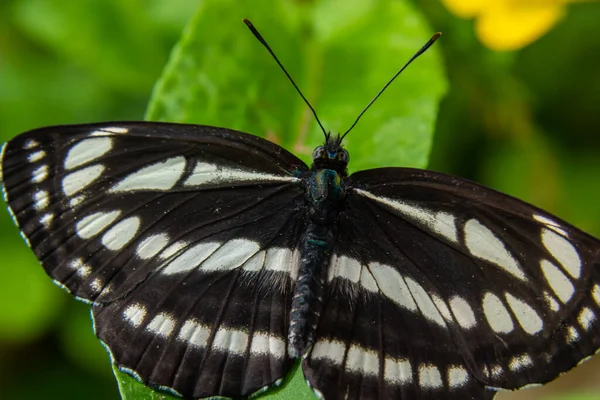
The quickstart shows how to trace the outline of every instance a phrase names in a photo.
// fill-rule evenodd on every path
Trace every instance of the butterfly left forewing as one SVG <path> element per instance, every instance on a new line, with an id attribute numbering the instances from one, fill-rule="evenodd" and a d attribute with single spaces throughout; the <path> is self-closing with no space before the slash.
<path id="1" fill-rule="evenodd" d="M 600 242 L 557 218 L 525 203 L 468 181 L 427 171 L 391 168 L 356 173 L 346 180 L 347 196 L 338 223 L 339 236 L 330 268 L 329 295 L 316 338 L 332 351 L 338 347 L 338 357 L 318 356 L 319 346 L 304 362 L 310 381 L 321 391 L 331 390 L 330 384 L 318 377 L 324 372 L 339 378 L 342 383 L 341 391 L 358 388 L 384 393 L 388 390 L 411 394 L 411 398 L 477 398 L 494 395 L 488 388 L 512 389 L 551 380 L 594 353 L 600 346 Z M 341 294 L 353 300 L 347 304 L 335 301 Z M 407 375 L 391 384 L 393 374 Z M 369 356 L 359 356 L 353 346 L 357 346 Z M 347 311 L 351 316 L 340 319 Z"/>
<path id="2" fill-rule="evenodd" d="M 116 364 L 149 385 L 169 389 L 187 397 L 246 396 L 281 379 L 291 364 L 286 350 L 290 297 L 299 262 L 298 245 L 304 225 L 303 214 L 296 212 L 305 204 L 301 176 L 308 169 L 301 161 L 278 146 L 257 137 L 225 129 L 200 126 L 153 123 L 118 123 L 43 128 L 23 134 L 5 144 L 2 159 L 4 195 L 21 231 L 51 278 L 82 300 L 92 303 L 96 333 L 109 349 Z"/>
<path id="3" fill-rule="evenodd" d="M 159 250 L 182 240 L 193 230 L 207 237 L 227 228 L 242 230 L 245 222 L 263 215 L 257 211 L 263 207 L 274 214 L 302 196 L 293 172 L 307 169 L 302 162 L 278 146 L 257 137 L 225 129 L 189 125 L 121 122 L 44 128 L 22 134 L 4 145 L 2 161 L 4 194 L 10 210 L 23 235 L 50 276 L 80 298 L 94 302 L 101 293 L 106 301 L 124 295 L 150 272 L 138 261 L 147 259 L 148 249 Z M 110 291 L 104 290 L 108 280 L 115 280 Z"/>

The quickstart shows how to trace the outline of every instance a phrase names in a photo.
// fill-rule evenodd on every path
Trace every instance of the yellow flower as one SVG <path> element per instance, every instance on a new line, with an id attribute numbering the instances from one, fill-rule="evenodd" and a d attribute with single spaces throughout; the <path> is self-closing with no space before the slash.
<path id="1" fill-rule="evenodd" d="M 578 0 L 441 0 L 452 13 L 462 18 L 476 18 L 475 27 L 477 36 L 482 43 L 493 50 L 514 50 L 525 46 L 541 37 L 555 25 L 566 12 L 566 3 Z"/>

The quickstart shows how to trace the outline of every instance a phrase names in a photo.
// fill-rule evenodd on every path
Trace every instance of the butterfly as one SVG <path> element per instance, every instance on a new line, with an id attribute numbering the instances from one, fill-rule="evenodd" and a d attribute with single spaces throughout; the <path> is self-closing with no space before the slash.
<path id="1" fill-rule="evenodd" d="M 318 396 L 327 399 L 492 399 L 499 389 L 515 389 L 550 381 L 593 355 L 600 347 L 600 241 L 539 208 L 464 179 L 431 171 L 406 168 L 381 168 L 348 174 L 349 153 L 343 148 L 343 135 L 325 134 L 325 143 L 315 149 L 311 167 L 278 145 L 243 132 L 209 126 L 146 122 L 116 122 L 41 128 L 21 134 L 3 145 L 1 159 L 4 196 L 16 225 L 50 277 L 77 298 L 91 304 L 95 331 L 117 366 L 148 385 L 194 399 L 216 396 L 246 397 L 279 383 L 299 359 L 306 379 Z M 249 21 L 245 21 L 257 38 L 282 65 Z M 413 59 L 436 39 L 436 35 Z"/>

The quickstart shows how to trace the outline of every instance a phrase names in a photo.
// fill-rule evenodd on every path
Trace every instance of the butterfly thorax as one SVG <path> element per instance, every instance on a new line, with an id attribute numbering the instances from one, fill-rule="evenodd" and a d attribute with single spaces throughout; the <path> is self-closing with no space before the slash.
<path id="1" fill-rule="evenodd" d="M 331 224 L 337 215 L 338 204 L 342 200 L 343 194 L 342 180 L 340 176 L 336 171 L 328 169 L 323 169 L 316 172 L 310 176 L 307 193 L 307 198 L 309 205 L 309 212 L 310 220 L 319 224 Z"/>

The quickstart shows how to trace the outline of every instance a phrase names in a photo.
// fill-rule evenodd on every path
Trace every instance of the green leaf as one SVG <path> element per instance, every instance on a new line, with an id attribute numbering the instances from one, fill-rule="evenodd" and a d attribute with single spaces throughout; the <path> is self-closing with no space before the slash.
<path id="1" fill-rule="evenodd" d="M 57 326 L 59 343 L 63 353 L 67 356 L 70 362 L 75 365 L 83 372 L 90 372 L 97 376 L 110 378 L 112 374 L 110 365 L 107 361 L 109 357 L 104 347 L 99 341 L 91 328 L 90 308 L 88 304 L 70 301 L 68 305 L 69 312 L 65 313 L 61 316 L 63 323 Z"/>
<path id="2" fill-rule="evenodd" d="M 122 399 L 127 400 L 132 400 L 137 399 L 142 400 L 173 400 L 180 399 L 180 397 L 165 393 L 153 390 L 141 383 L 132 376 L 124 372 L 120 371 L 117 367 L 113 365 L 113 371 L 117 380 L 118 386 Z"/>
<path id="3" fill-rule="evenodd" d="M 11 225 L 10 229 L 0 230 L 0 240 L 3 246 L 2 263 L 2 279 L 0 279 L 0 336 L 0 342 L 26 343 L 39 337 L 50 327 L 63 310 L 64 301 L 66 297 L 47 282 L 47 277 L 32 253 L 23 243 L 15 227 Z M 0 216 L 0 226 L 9 224 L 8 213 L 2 212 Z"/>
<path id="4" fill-rule="evenodd" d="M 308 162 L 314 147 L 323 142 L 323 135 L 307 107 L 266 51 L 241 22 L 242 17 L 250 19 L 263 35 L 317 111 L 326 129 L 336 132 L 345 131 L 363 108 L 391 77 L 434 33 L 408 2 L 394 1 L 365 2 L 360 0 L 307 2 L 290 1 L 272 2 L 265 0 L 242 2 L 235 0 L 205 0 L 184 33 L 154 90 L 146 116 L 148 120 L 203 124 L 241 130 L 265 137 L 288 148 Z M 446 85 L 438 52 L 434 47 L 403 73 L 368 112 L 349 136 L 347 142 L 352 159 L 351 165 L 354 170 L 383 166 L 425 167 L 428 159 L 439 101 L 445 91 Z M 283 389 L 270 391 L 261 397 L 272 399 L 314 399 L 298 367 Z M 123 399 L 171 399 L 170 395 L 153 392 L 128 375 L 115 370 Z"/>
<path id="5" fill-rule="evenodd" d="M 120 370 L 113 364 L 113 371 L 117 380 L 118 386 L 122 399 L 127 400 L 173 400 L 181 398 L 164 391 L 156 391 L 146 386 L 131 375 Z M 258 395 L 257 397 L 272 400 L 285 400 L 289 399 L 300 400 L 314 400 L 315 396 L 306 384 L 298 364 L 296 365 L 291 373 L 286 378 L 281 388 L 271 388 L 264 393 Z"/>
<path id="6" fill-rule="evenodd" d="M 250 3 L 231 0 L 205 0 L 173 52 L 171 59 L 156 87 L 145 118 L 152 120 L 206 124 L 237 129 L 274 140 L 309 161 L 312 149 L 323 141 L 323 135 L 304 103 L 268 54 L 240 20 L 245 16 L 253 21 L 318 112 L 326 129 L 336 132 L 347 130 L 362 109 L 395 72 L 424 44 L 434 31 L 428 28 L 421 17 L 407 2 L 397 1 L 366 2 L 362 1 L 281 2 L 255 1 Z M 446 88 L 440 60 L 434 47 L 406 70 L 369 111 L 349 136 L 347 142 L 352 159 L 351 168 L 362 169 L 383 166 L 401 166 L 424 167 L 430 150 L 438 103 Z"/>
<path id="7" fill-rule="evenodd" d="M 23 0 L 15 3 L 14 9 L 15 21 L 30 37 L 89 71 L 106 84 L 117 90 L 130 94 L 142 92 L 146 93 L 147 87 L 152 84 L 163 63 L 162 57 L 164 48 L 171 45 L 164 37 L 173 16 L 161 11 L 161 3 L 141 4 L 137 1 L 107 0 L 74 1 L 68 0 Z M 189 10 L 194 4 L 188 1 L 186 6 L 181 0 L 177 0 L 178 4 L 169 3 L 173 12 Z"/>

